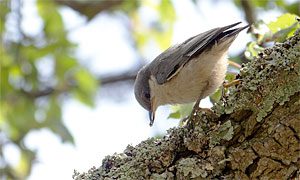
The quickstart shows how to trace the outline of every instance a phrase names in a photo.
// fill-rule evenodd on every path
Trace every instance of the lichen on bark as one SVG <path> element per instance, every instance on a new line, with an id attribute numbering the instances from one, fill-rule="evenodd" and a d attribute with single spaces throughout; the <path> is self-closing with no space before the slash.
<path id="1" fill-rule="evenodd" d="M 300 76 L 300 30 L 298 30 L 293 37 L 289 38 L 285 42 L 266 49 L 254 60 L 244 65 L 238 77 L 242 83 L 230 88 L 230 93 L 212 108 L 214 114 L 207 114 L 200 112 L 191 118 L 184 127 L 170 129 L 165 136 L 160 139 L 151 138 L 142 142 L 135 147 L 129 146 L 121 153 L 105 157 L 100 167 L 91 169 L 85 173 L 74 172 L 73 178 L 77 180 L 82 179 L 209 179 L 251 179 L 255 178 L 262 179 L 284 179 L 300 177 Z"/>

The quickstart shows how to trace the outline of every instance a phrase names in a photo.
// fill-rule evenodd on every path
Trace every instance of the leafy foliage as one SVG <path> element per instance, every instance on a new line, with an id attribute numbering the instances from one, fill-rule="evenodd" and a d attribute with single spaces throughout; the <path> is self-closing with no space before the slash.
<path id="1" fill-rule="evenodd" d="M 262 21 L 257 22 L 254 26 L 253 33 L 255 40 L 249 43 L 248 42 L 247 48 L 245 52 L 245 56 L 249 59 L 253 59 L 256 56 L 266 47 L 272 42 L 282 42 L 287 38 L 292 36 L 296 29 L 300 27 L 299 23 L 298 22 L 299 16 L 287 13 L 286 13 L 277 18 L 276 20 L 272 22 L 266 23 Z"/>
<path id="2" fill-rule="evenodd" d="M 287 13 L 288 14 L 283 14 L 282 16 L 278 17 L 276 21 L 268 23 L 267 25 L 271 32 L 272 32 L 274 41 L 279 42 L 283 42 L 286 38 L 290 37 L 294 34 L 295 30 L 299 28 L 300 26 L 298 22 L 297 21 L 297 17 L 298 19 L 300 18 L 296 15 L 291 14 Z"/>
<path id="3" fill-rule="evenodd" d="M 288 12 L 291 13 L 295 14 L 299 16 L 300 14 L 299 6 L 300 2 L 298 1 L 292 2 L 284 0 L 252 0 L 248 2 L 257 10 L 255 11 L 267 10 L 271 10 L 275 8 L 278 9 L 284 13 Z M 241 0 L 234 0 L 234 4 L 238 7 L 241 8 Z"/>
<path id="4" fill-rule="evenodd" d="M 182 119 L 189 115 L 191 112 L 193 105 L 193 103 L 188 103 L 190 104 L 176 105 L 172 106 L 172 109 L 174 111 L 170 114 L 168 118 L 181 119 Z"/>
<path id="5" fill-rule="evenodd" d="M 36 152 L 28 148 L 24 143 L 24 139 L 30 131 L 46 128 L 50 130 L 55 134 L 60 137 L 63 142 L 67 142 L 74 143 L 73 138 L 62 120 L 62 116 L 61 103 L 66 100 L 65 94 L 73 93 L 73 97 L 90 106 L 94 104 L 93 100 L 96 94 L 98 83 L 93 74 L 79 63 L 73 54 L 76 46 L 67 39 L 67 34 L 65 30 L 61 15 L 56 4 L 52 1 L 37 0 L 36 4 L 39 14 L 43 21 L 43 28 L 38 36 L 31 36 L 27 34 L 19 27 L 15 34 L 10 34 L 9 27 L 5 26 L 4 21 L 1 21 L 1 40 L 4 42 L 0 44 L 1 54 L 1 103 L 0 121 L 1 133 L 7 141 L 0 144 L 2 148 L 10 144 L 16 145 L 20 151 L 20 156 L 19 165 L 15 167 L 6 166 L 1 172 L 1 176 L 13 175 L 8 178 L 21 178 L 25 177 L 30 173 L 32 164 L 35 160 Z M 1 2 L 1 19 L 6 19 L 11 14 L 20 12 L 21 5 L 14 1 Z M 19 10 L 12 9 L 12 5 L 19 5 Z M 22 17 L 20 15 L 15 21 L 20 22 Z M 44 74 L 45 70 L 51 73 Z M 17 39 L 12 37 L 18 37 Z"/>
<path id="6" fill-rule="evenodd" d="M 147 44 L 154 40 L 154 42 L 158 44 L 159 48 L 163 50 L 168 48 L 170 46 L 171 40 L 173 33 L 173 28 L 172 28 L 176 18 L 176 14 L 173 6 L 171 0 L 163 0 L 156 2 L 145 0 L 147 1 L 140 1 L 142 8 L 146 8 L 153 12 L 155 15 L 151 23 L 147 24 L 143 23 L 143 20 L 138 11 L 128 14 L 131 15 L 133 25 L 135 29 L 133 35 L 134 39 L 137 44 L 137 46 L 142 53 L 144 48 L 148 45 Z"/>

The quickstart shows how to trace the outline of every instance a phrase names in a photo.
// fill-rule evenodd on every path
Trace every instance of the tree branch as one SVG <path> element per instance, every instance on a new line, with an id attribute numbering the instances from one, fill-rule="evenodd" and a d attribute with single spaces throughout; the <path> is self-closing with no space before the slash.
<path id="1" fill-rule="evenodd" d="M 71 8 L 76 11 L 80 12 L 81 14 L 85 15 L 90 19 L 92 19 L 94 16 L 103 11 L 107 11 L 119 6 L 126 1 L 122 0 L 110 0 L 92 1 L 85 1 L 67 0 L 54 0 L 56 3 L 67 6 Z"/>
<path id="2" fill-rule="evenodd" d="M 300 176 L 300 145 L 300 104 L 300 55 L 299 51 L 300 43 L 299 29 L 295 36 L 285 42 L 266 49 L 253 61 L 247 63 L 241 71 L 239 76 L 241 83 L 235 87 L 231 87 L 230 94 L 213 107 L 215 114 L 205 114 L 201 112 L 191 118 L 184 127 L 180 127 L 169 130 L 167 135 L 160 139 L 152 138 L 142 142 L 135 147 L 129 145 L 123 153 L 105 157 L 100 168 L 92 168 L 86 173 L 74 173 L 73 178 L 77 180 L 82 179 L 292 179 Z"/>
<path id="3" fill-rule="evenodd" d="M 240 0 L 241 4 L 241 6 L 245 15 L 245 17 L 247 21 L 250 25 L 254 23 L 255 21 L 256 23 L 256 17 L 254 8 L 251 1 L 247 0 Z"/>
<path id="4" fill-rule="evenodd" d="M 21 92 L 27 96 L 28 97 L 33 98 L 37 98 L 50 95 L 57 91 L 58 90 L 53 89 L 55 88 L 49 87 L 43 90 L 31 91 L 27 91 L 23 89 L 21 89 Z"/>
<path id="5" fill-rule="evenodd" d="M 129 70 L 125 72 L 117 74 L 102 76 L 104 77 L 100 77 L 98 81 L 100 85 L 110 85 L 116 83 L 129 81 L 127 82 L 134 82 L 136 76 L 139 69 L 138 67 L 137 69 L 133 70 Z M 68 91 L 73 87 L 68 86 L 63 89 L 58 89 L 54 87 L 48 87 L 42 90 L 29 91 L 22 89 L 21 88 L 21 93 L 25 94 L 28 97 L 33 98 L 37 98 L 51 95 L 55 93 L 63 93 Z"/>
<path id="6" fill-rule="evenodd" d="M 138 70 L 133 70 L 135 71 L 129 71 L 124 73 L 112 75 L 101 77 L 99 81 L 100 81 L 101 85 L 106 85 L 114 83 L 122 82 L 127 81 L 129 81 L 133 82 L 135 80 Z"/>

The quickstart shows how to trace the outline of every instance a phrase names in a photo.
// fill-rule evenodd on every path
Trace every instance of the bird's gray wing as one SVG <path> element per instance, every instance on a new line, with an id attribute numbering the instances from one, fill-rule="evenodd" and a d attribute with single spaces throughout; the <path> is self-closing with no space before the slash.
<path id="1" fill-rule="evenodd" d="M 171 47 L 157 57 L 149 66 L 151 69 L 152 74 L 156 79 L 159 84 L 163 84 L 173 78 L 185 64 L 195 56 L 197 56 L 203 52 L 207 47 L 212 45 L 221 38 L 222 38 L 226 35 L 229 35 L 229 33 L 224 34 L 224 31 L 228 32 L 235 35 L 242 30 L 237 29 L 227 30 L 241 23 L 239 22 L 237 23 L 222 27 L 213 29 L 210 30 L 190 38 L 183 42 L 182 44 Z M 232 33 L 236 31 L 236 30 L 240 30 L 236 33 Z"/>

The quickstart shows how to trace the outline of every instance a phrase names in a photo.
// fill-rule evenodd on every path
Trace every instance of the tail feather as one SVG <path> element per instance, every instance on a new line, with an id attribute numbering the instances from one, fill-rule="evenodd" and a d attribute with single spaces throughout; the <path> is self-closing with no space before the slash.
<path id="1" fill-rule="evenodd" d="M 218 35 L 215 39 L 216 41 L 220 41 L 219 40 L 235 36 L 240 32 L 250 26 L 248 25 L 245 26 L 240 28 L 237 28 L 224 31 Z"/>

